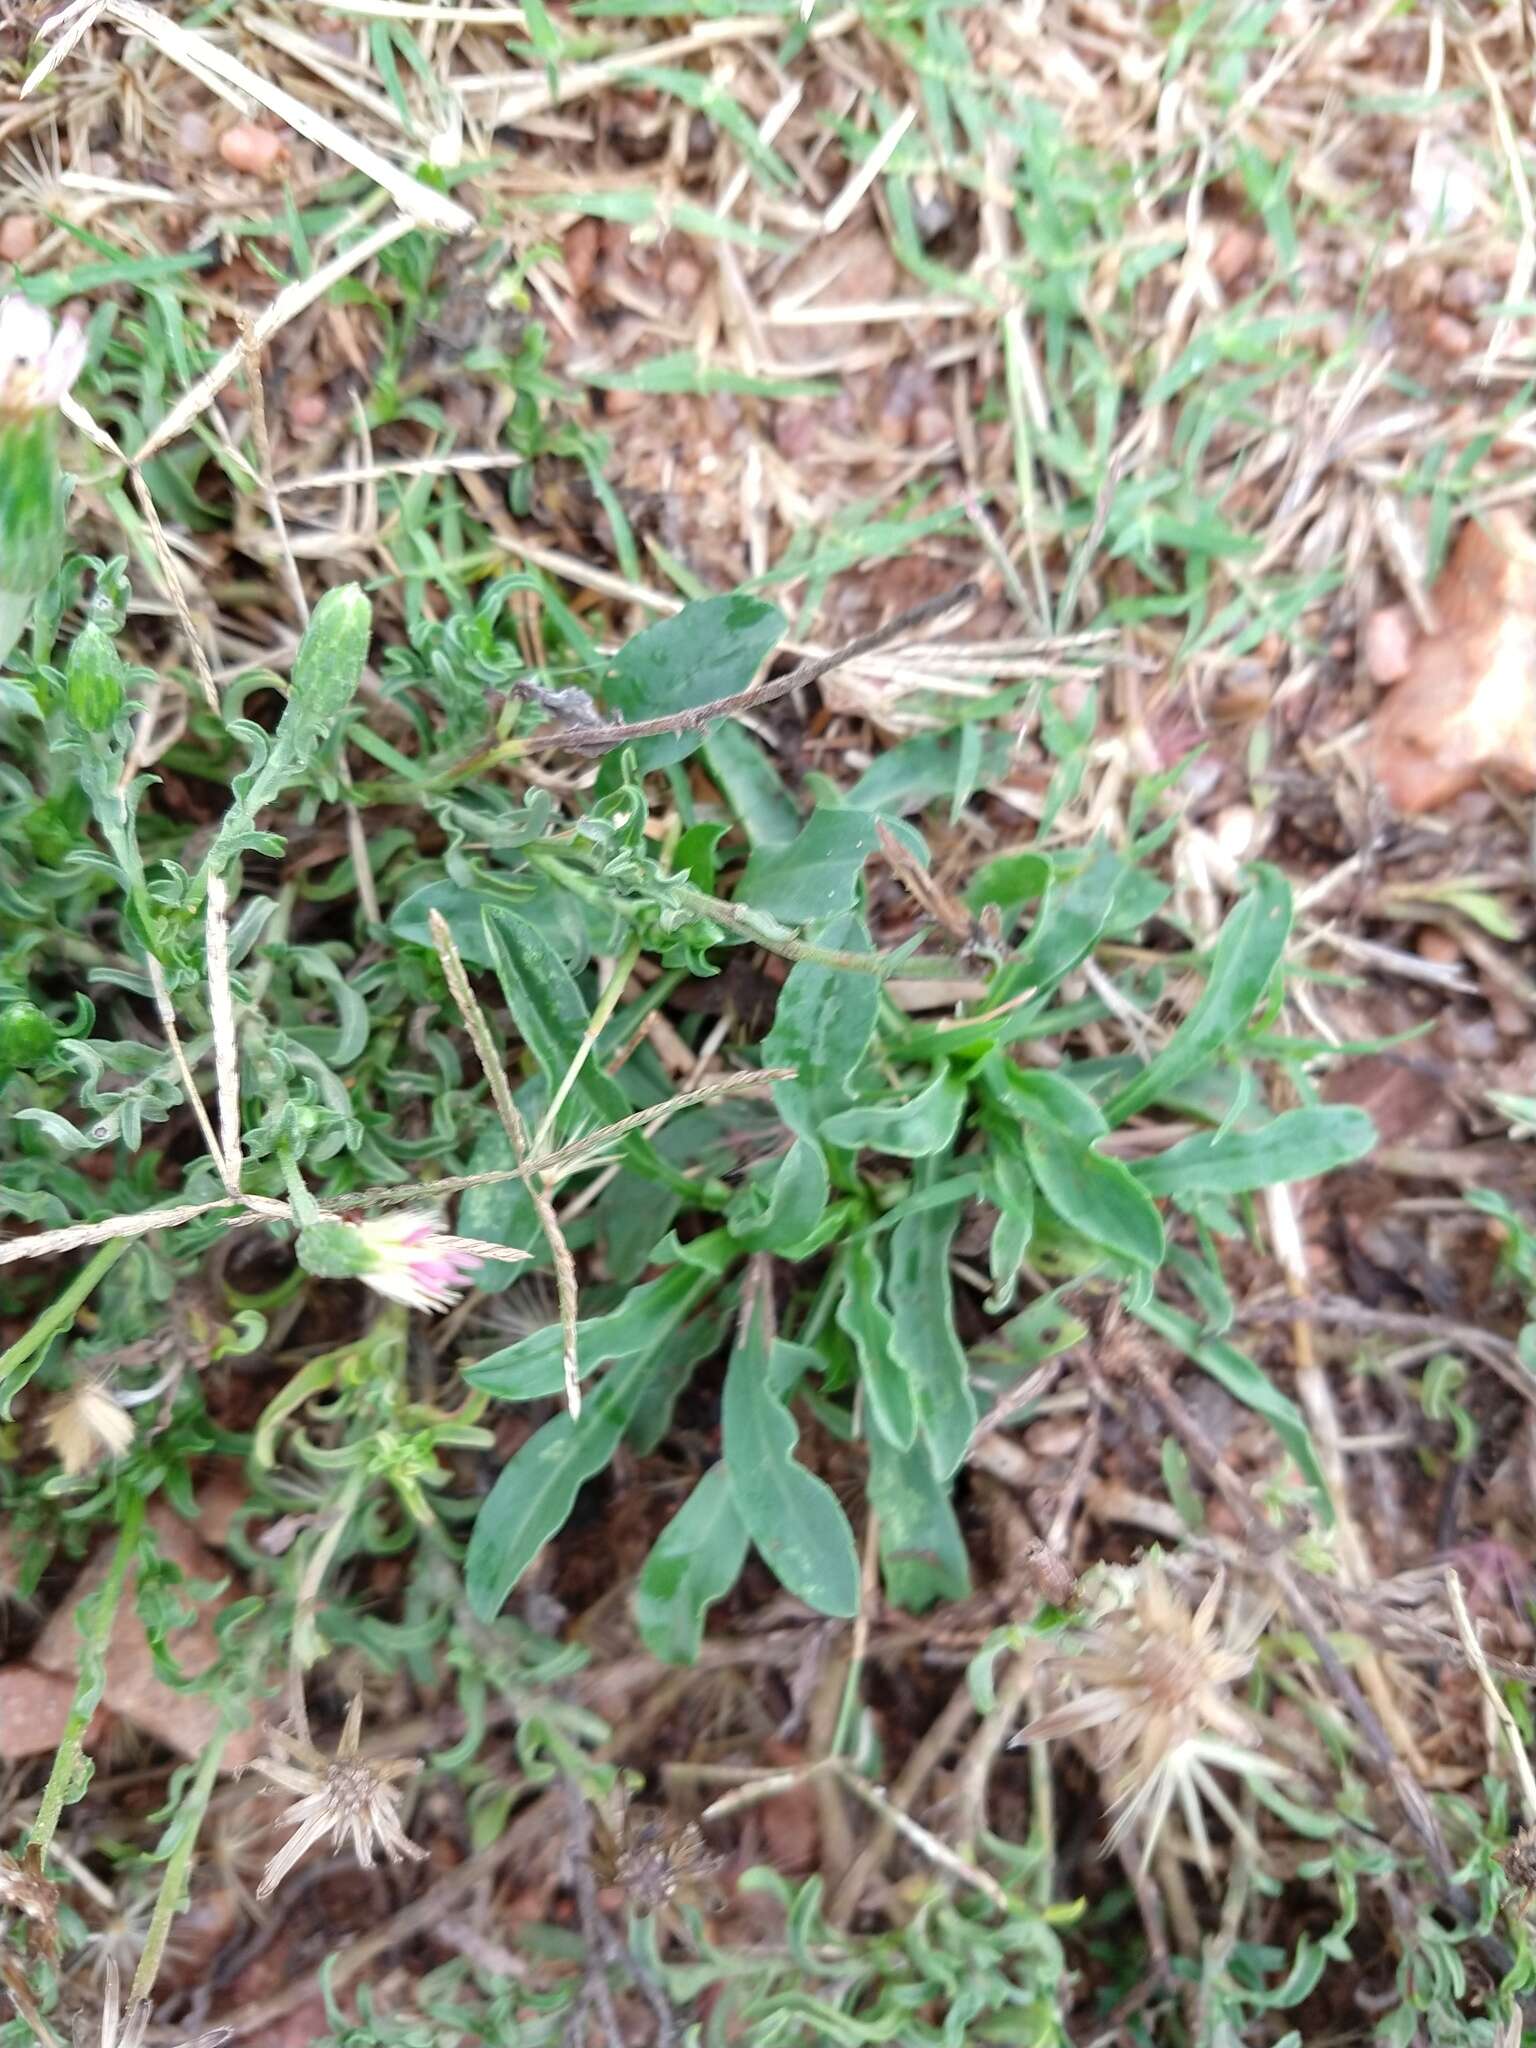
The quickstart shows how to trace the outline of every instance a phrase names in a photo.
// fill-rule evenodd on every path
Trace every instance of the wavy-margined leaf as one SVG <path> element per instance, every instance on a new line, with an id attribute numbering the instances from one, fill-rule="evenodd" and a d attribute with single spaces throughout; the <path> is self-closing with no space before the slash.
<path id="1" fill-rule="evenodd" d="M 706 1609 L 729 1592 L 739 1576 L 749 1547 L 748 1533 L 737 1510 L 725 1463 L 710 1466 L 685 1502 L 657 1538 L 642 1569 L 634 1597 L 634 1612 L 642 1641 L 653 1656 L 666 1663 L 690 1665 L 698 1658 Z"/>
<path id="2" fill-rule="evenodd" d="M 1203 1133 L 1180 1142 L 1161 1155 L 1132 1163 L 1129 1169 L 1147 1192 L 1157 1196 L 1238 1195 L 1281 1183 L 1313 1178 L 1364 1157 L 1375 1143 L 1376 1129 L 1367 1111 L 1353 1106 L 1302 1108 L 1282 1114 L 1259 1130 Z"/>
<path id="3" fill-rule="evenodd" d="M 1230 914 L 1217 942 L 1205 988 L 1195 1006 L 1159 1054 L 1107 1105 L 1110 1123 L 1117 1124 L 1158 1099 L 1162 1092 L 1206 1064 L 1248 1024 L 1283 956 L 1291 925 L 1292 899 L 1288 882 L 1277 870 L 1261 864 L 1254 869 L 1254 884 Z"/>
<path id="4" fill-rule="evenodd" d="M 801 960 L 792 969 L 780 993 L 773 1026 L 761 1045 L 764 1064 L 795 1068 L 797 1079 L 774 1085 L 774 1101 L 785 1122 L 796 1135 L 819 1143 L 823 1120 L 849 1103 L 851 1083 L 874 1033 L 880 993 L 874 977 Z M 849 914 L 816 932 L 817 943 L 836 949 L 867 951 L 868 939 L 861 919 Z"/>
<path id="5" fill-rule="evenodd" d="M 635 1408 L 650 1363 L 648 1354 L 642 1353 L 618 1365 L 602 1382 L 587 1391 L 579 1419 L 560 1413 L 538 1430 L 509 1460 L 480 1509 L 468 1547 L 464 1577 L 472 1611 L 484 1623 L 493 1619 L 543 1544 L 565 1525 L 581 1485 L 602 1471 L 612 1457 Z"/>
<path id="6" fill-rule="evenodd" d="M 966 1086 L 960 1075 L 946 1068 L 907 1102 L 858 1105 L 836 1113 L 825 1121 L 822 1134 L 828 1143 L 851 1149 L 870 1149 L 895 1157 L 921 1158 L 946 1150 L 953 1140 L 966 1104 Z"/>
<path id="7" fill-rule="evenodd" d="M 957 1201 L 941 1207 L 912 1209 L 891 1230 L 887 1257 L 886 1296 L 893 1320 L 892 1343 L 911 1388 L 920 1431 L 940 1479 L 949 1479 L 962 1463 L 977 1418 L 966 1356 L 955 1329 L 948 1253 L 963 1205 Z"/>
<path id="8" fill-rule="evenodd" d="M 716 1284 L 716 1275 L 679 1263 L 656 1279 L 631 1290 L 616 1310 L 577 1322 L 578 1371 L 584 1376 L 606 1363 L 626 1360 L 655 1351 L 666 1342 Z M 554 1322 L 464 1368 L 464 1379 L 502 1399 L 528 1400 L 556 1395 L 563 1389 L 562 1331 Z"/>
<path id="9" fill-rule="evenodd" d="M 1136 1316 L 1214 1378 L 1230 1395 L 1269 1422 L 1317 1496 L 1320 1515 L 1331 1525 L 1333 1514 L 1323 1473 L 1302 1412 L 1291 1398 L 1279 1391 L 1255 1362 L 1223 1340 L 1204 1333 L 1196 1323 L 1166 1303 L 1156 1298 L 1132 1307 Z"/>
<path id="10" fill-rule="evenodd" d="M 1142 1265 L 1157 1266 L 1163 1255 L 1165 1243 L 1162 1222 L 1150 1197 L 1121 1162 L 1100 1156 L 1092 1146 L 1105 1129 L 1103 1114 L 1087 1094 L 1060 1075 L 1039 1070 L 1014 1070 L 1010 1077 L 1010 1096 L 1023 1109 L 1025 1154 L 1040 1190 L 1060 1218 L 1086 1238 Z"/>
<path id="11" fill-rule="evenodd" d="M 779 1390 L 780 1378 L 794 1379 L 797 1369 L 771 1357 L 760 1311 L 750 1316 L 738 1338 L 727 1370 L 722 1403 L 722 1437 L 732 1494 L 743 1523 L 766 1563 L 789 1591 L 819 1612 L 850 1618 L 858 1608 L 859 1568 L 853 1533 L 832 1489 L 793 1458 L 799 1432 Z"/>
<path id="12" fill-rule="evenodd" d="M 836 1314 L 837 1325 L 853 1342 L 865 1395 L 885 1437 L 900 1450 L 908 1450 L 916 1439 L 916 1410 L 905 1370 L 895 1351 L 892 1318 L 882 1294 L 883 1273 L 873 1243 L 867 1237 L 850 1245 L 843 1256 L 841 1289 Z"/>
<path id="13" fill-rule="evenodd" d="M 879 842 L 876 819 L 866 811 L 822 805 L 814 811 L 793 840 L 785 844 L 761 846 L 752 852 L 734 895 L 737 902 L 791 925 L 809 924 L 848 913 L 854 907 L 861 868 Z"/>
<path id="14" fill-rule="evenodd" d="M 804 1241 L 822 1218 L 829 1192 L 828 1169 L 819 1145 L 806 1138 L 799 1138 L 779 1163 L 765 1202 L 756 1211 L 749 1205 L 753 1198 L 762 1203 L 761 1195 L 745 1195 L 727 1217 L 733 1237 L 746 1249 L 787 1253 Z"/>

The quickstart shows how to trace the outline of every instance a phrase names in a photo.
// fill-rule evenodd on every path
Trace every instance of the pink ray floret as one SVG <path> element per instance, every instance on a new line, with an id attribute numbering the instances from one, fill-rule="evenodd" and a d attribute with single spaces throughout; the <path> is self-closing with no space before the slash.
<path id="1" fill-rule="evenodd" d="M 425 1312 L 441 1312 L 453 1306 L 478 1269 L 479 1261 L 455 1239 L 441 1232 L 436 1218 L 427 1212 L 405 1210 L 365 1220 L 355 1226 L 373 1262 L 359 1275 L 367 1285 L 388 1299 Z"/>

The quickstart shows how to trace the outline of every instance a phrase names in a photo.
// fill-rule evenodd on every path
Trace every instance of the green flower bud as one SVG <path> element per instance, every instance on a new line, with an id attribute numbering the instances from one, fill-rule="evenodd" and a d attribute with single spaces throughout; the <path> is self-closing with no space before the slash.
<path id="1" fill-rule="evenodd" d="M 57 1036 L 54 1026 L 39 1007 L 28 999 L 14 999 L 0 1008 L 0 1066 L 26 1070 L 35 1065 L 53 1051 Z"/>
<path id="2" fill-rule="evenodd" d="M 299 1263 L 305 1271 L 318 1277 L 340 1279 L 359 1277 L 370 1270 L 375 1261 L 367 1240 L 357 1228 L 341 1221 L 326 1219 L 299 1231 L 296 1247 Z"/>
<path id="3" fill-rule="evenodd" d="M 123 706 L 123 663 L 111 639 L 100 626 L 88 623 L 83 627 L 70 648 L 66 668 L 66 705 L 71 716 L 86 732 L 101 733 L 110 730 Z"/>
<path id="4" fill-rule="evenodd" d="M 290 681 L 290 698 L 284 720 L 322 740 L 351 701 L 361 681 L 371 637 L 371 604 L 359 585 L 353 583 L 328 591 L 317 603 L 294 660 Z"/>

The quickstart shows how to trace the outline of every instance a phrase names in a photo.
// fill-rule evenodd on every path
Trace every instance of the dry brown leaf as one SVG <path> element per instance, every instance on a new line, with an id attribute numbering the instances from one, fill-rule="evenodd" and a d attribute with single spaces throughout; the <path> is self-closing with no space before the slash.
<path id="1" fill-rule="evenodd" d="M 73 1679 L 38 1670 L 27 1664 L 15 1664 L 0 1670 L 0 1760 L 8 1762 L 53 1751 L 61 1740 L 69 1717 L 74 1691 Z"/>
<path id="2" fill-rule="evenodd" d="M 1430 596 L 1440 629 L 1417 642 L 1403 680 L 1386 697 L 1372 722 L 1371 753 L 1375 771 L 1392 802 L 1403 812 L 1431 811 L 1478 784 L 1486 771 L 1496 773 L 1523 788 L 1536 788 L 1536 542 L 1518 514 L 1502 509 L 1465 526 Z"/>

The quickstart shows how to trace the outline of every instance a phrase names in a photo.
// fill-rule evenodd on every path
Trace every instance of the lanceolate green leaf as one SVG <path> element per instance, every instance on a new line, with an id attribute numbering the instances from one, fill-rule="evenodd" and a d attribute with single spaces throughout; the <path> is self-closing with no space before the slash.
<path id="1" fill-rule="evenodd" d="M 1095 1127 L 1103 1121 L 1093 1100 L 1056 1075 L 1020 1070 L 1013 1077 L 1012 1096 L 1023 1105 L 1025 1154 L 1040 1190 L 1060 1218 L 1089 1240 L 1140 1264 L 1155 1267 L 1162 1259 L 1165 1244 L 1162 1222 L 1150 1197 L 1121 1162 L 1099 1156 L 1093 1149 Z"/>
<path id="2" fill-rule="evenodd" d="M 949 1481 L 937 1479 L 926 1445 L 917 1443 L 905 1448 L 889 1441 L 873 1414 L 867 1424 L 870 1505 L 878 1518 L 881 1567 L 887 1595 L 899 1608 L 918 1613 L 939 1600 L 966 1599 L 970 1589 L 968 1554 L 951 1501 Z"/>
<path id="3" fill-rule="evenodd" d="M 892 1318 L 882 1296 L 882 1272 L 872 1241 L 866 1238 L 851 1245 L 845 1253 L 842 1274 L 844 1283 L 838 1302 L 836 1322 L 853 1343 L 859 1363 L 861 1384 L 884 1435 L 898 1448 L 908 1450 L 916 1439 L 916 1413 L 908 1380 L 895 1352 Z"/>
<path id="4" fill-rule="evenodd" d="M 1204 1334 L 1196 1323 L 1158 1298 L 1133 1308 L 1140 1320 L 1174 1345 L 1222 1385 L 1231 1396 L 1268 1420 L 1317 1496 L 1320 1514 L 1331 1524 L 1333 1517 L 1324 1477 L 1302 1413 L 1295 1403 L 1275 1386 L 1255 1362 L 1223 1340 Z"/>
<path id="5" fill-rule="evenodd" d="M 830 1144 L 854 1149 L 870 1149 L 897 1157 L 918 1158 L 946 1150 L 954 1139 L 966 1101 L 966 1087 L 959 1075 L 946 1068 L 940 1071 L 929 1084 L 904 1103 L 861 1105 L 833 1114 L 823 1125 L 823 1135 Z"/>
<path id="6" fill-rule="evenodd" d="M 920 1430 L 939 1478 L 949 1479 L 962 1463 L 977 1419 L 965 1354 L 954 1326 L 949 1249 L 961 1212 L 961 1203 L 905 1214 L 889 1235 L 886 1294 L 893 1320 L 892 1343 L 911 1385 Z"/>
<path id="7" fill-rule="evenodd" d="M 797 1425 L 776 1388 L 776 1378 L 759 1311 L 749 1318 L 732 1353 L 726 1376 L 722 1408 L 723 1445 L 733 1498 L 743 1523 L 766 1563 L 789 1591 L 819 1612 L 850 1618 L 858 1609 L 859 1567 L 852 1531 L 832 1489 L 794 1460 Z"/>
<path id="8" fill-rule="evenodd" d="M 1147 1193 L 1161 1196 L 1234 1195 L 1323 1174 L 1364 1156 L 1375 1142 L 1375 1128 L 1368 1113 L 1354 1106 L 1300 1109 L 1282 1114 L 1260 1130 L 1204 1133 L 1186 1140 L 1158 1156 L 1135 1162 L 1129 1169 Z"/>
<path id="9" fill-rule="evenodd" d="M 730 1591 L 741 1571 L 750 1541 L 737 1510 L 724 1462 L 711 1466 L 654 1544 L 643 1566 L 634 1599 L 635 1617 L 642 1640 L 652 1655 L 664 1662 L 687 1665 L 697 1661 L 707 1607 Z"/>
<path id="10" fill-rule="evenodd" d="M 487 944 L 516 1027 L 552 1089 L 558 1085 L 578 1054 L 590 1018 L 574 978 L 541 934 L 526 920 L 509 910 L 497 908 L 482 913 Z M 571 1092 L 595 1120 L 604 1124 L 622 1119 L 632 1107 L 619 1085 L 595 1059 L 587 1058 Z"/>
<path id="11" fill-rule="evenodd" d="M 616 1450 L 644 1382 L 650 1361 L 644 1353 L 617 1366 L 600 1384 L 588 1390 L 579 1420 L 563 1412 L 544 1425 L 507 1463 L 480 1509 L 470 1541 L 465 1566 L 466 1587 L 472 1610 L 482 1622 L 493 1619 L 541 1546 L 564 1526 L 581 1485 L 604 1469 Z"/>
<path id="12" fill-rule="evenodd" d="M 820 1142 L 822 1122 L 849 1102 L 851 1081 L 875 1032 L 880 990 L 874 978 L 801 960 L 793 967 L 781 991 L 773 1026 L 762 1045 L 763 1064 L 796 1068 L 797 1080 L 776 1084 L 773 1099 L 786 1123 L 800 1137 Z M 832 922 L 816 934 L 818 943 L 836 949 L 865 950 L 869 941 L 861 920 L 853 915 Z"/>
<path id="13" fill-rule="evenodd" d="M 607 1362 L 625 1360 L 658 1349 L 715 1286 L 715 1276 L 681 1263 L 654 1280 L 631 1290 L 619 1307 L 608 1314 L 579 1321 L 577 1328 L 579 1370 L 585 1376 Z M 463 1378 L 502 1399 L 533 1399 L 557 1395 L 563 1387 L 562 1332 L 555 1322 L 465 1368 Z"/>
<path id="14" fill-rule="evenodd" d="M 1288 882 L 1276 869 L 1261 865 L 1254 870 L 1254 885 L 1232 912 L 1218 940 L 1205 990 L 1191 1012 L 1160 1053 L 1108 1104 L 1107 1116 L 1114 1125 L 1157 1100 L 1162 1092 L 1204 1065 L 1246 1026 L 1264 995 L 1282 957 L 1291 926 L 1292 904 Z"/>
<path id="15" fill-rule="evenodd" d="M 1032 986 L 1044 997 L 1091 952 L 1113 910 L 1127 866 L 1119 854 L 1102 845 L 1095 848 L 1082 870 L 1066 883 L 1051 882 L 1043 898 L 1034 923 L 1019 956 L 999 974 L 990 998 L 993 1003 L 1009 999 Z"/>

